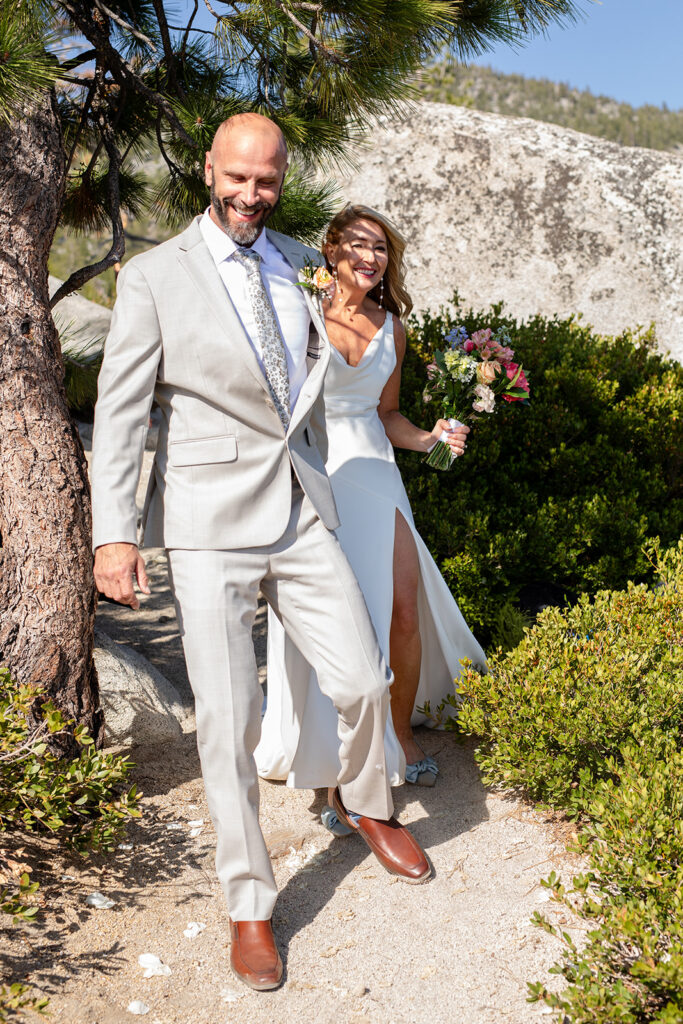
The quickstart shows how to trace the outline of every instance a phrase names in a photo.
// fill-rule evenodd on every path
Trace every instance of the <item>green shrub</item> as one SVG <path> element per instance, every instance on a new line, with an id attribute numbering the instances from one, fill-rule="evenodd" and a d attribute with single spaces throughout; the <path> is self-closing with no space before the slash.
<path id="1" fill-rule="evenodd" d="M 13 683 L 7 669 L 0 667 L 0 831 L 15 829 L 59 832 L 64 841 L 80 852 L 111 850 L 128 816 L 139 816 L 135 786 L 127 792 L 121 790 L 130 768 L 129 758 L 103 753 L 95 749 L 94 742 L 81 725 L 71 730 L 82 749 L 78 757 L 70 760 L 60 758 L 48 749 L 47 737 L 72 728 L 50 701 L 41 704 L 39 726 L 32 726 L 31 711 L 42 695 L 34 687 Z"/>
<path id="2" fill-rule="evenodd" d="M 647 581 L 652 573 L 642 548 L 657 536 L 666 547 L 678 538 L 683 517 L 683 367 L 655 353 L 652 333 L 627 333 L 615 338 L 601 337 L 575 320 L 533 318 L 521 323 L 503 315 L 500 304 L 484 314 L 460 310 L 455 296 L 455 309 L 410 320 L 400 409 L 414 422 L 431 426 L 439 411 L 422 402 L 427 363 L 447 332 L 462 322 L 470 333 L 481 326 L 504 327 L 531 380 L 531 403 L 527 406 L 508 406 L 474 423 L 466 455 L 447 473 L 435 473 L 415 453 L 399 452 L 398 460 L 419 528 L 473 631 L 484 645 L 512 646 L 521 639 L 530 590 L 552 584 L 559 597 L 625 587 L 628 580 Z"/>
<path id="3" fill-rule="evenodd" d="M 626 591 L 601 592 L 591 601 L 585 594 L 568 610 L 549 608 L 540 613 L 536 624 L 513 651 L 491 657 L 487 676 L 468 670 L 458 682 L 459 698 L 464 702 L 456 724 L 461 731 L 485 738 L 477 755 L 486 783 L 501 782 L 510 787 L 520 787 L 534 799 L 577 813 L 588 805 L 598 781 L 618 778 L 624 744 L 662 733 L 680 735 L 683 731 L 683 595 L 671 583 L 655 588 L 630 583 Z M 662 560 L 661 571 L 672 561 L 670 556 Z"/>
<path id="4" fill-rule="evenodd" d="M 621 766 L 614 781 L 599 783 L 587 811 L 592 820 L 581 834 L 581 845 L 590 851 L 590 871 L 574 880 L 567 892 L 554 874 L 546 883 L 555 899 L 574 909 L 579 896 L 579 914 L 590 924 L 586 945 L 578 949 L 571 937 L 550 923 L 544 915 L 535 915 L 536 923 L 562 940 L 564 947 L 562 961 L 551 970 L 569 983 L 561 994 L 551 994 L 541 982 L 529 986 L 532 1000 L 542 1000 L 562 1013 L 560 1019 L 575 1024 L 654 1021 L 680 1024 L 683 1020 L 683 755 L 672 737 L 650 737 L 639 744 L 631 743 L 621 750 Z"/>
<path id="5" fill-rule="evenodd" d="M 99 752 L 82 726 L 74 728 L 73 733 L 81 749 L 79 756 L 70 760 L 59 758 L 48 749 L 48 738 L 73 727 L 50 702 L 44 702 L 35 714 L 42 694 L 35 687 L 13 683 L 7 669 L 0 667 L 0 832 L 56 832 L 71 847 L 81 853 L 112 850 L 127 818 L 139 816 L 138 797 L 134 786 L 126 792 L 123 788 L 131 766 L 127 758 Z M 25 872 L 15 883 L 0 889 L 0 912 L 30 923 L 35 920 L 38 908 L 33 898 L 38 886 Z M 0 1023 L 26 1011 L 42 1013 L 48 1004 L 45 998 L 31 994 L 26 986 L 20 983 L 0 984 Z"/>
<path id="6" fill-rule="evenodd" d="M 670 1024 L 683 1022 L 683 620 L 683 540 L 663 555 L 654 547 L 655 587 L 630 584 L 625 592 L 600 592 L 591 603 L 585 596 L 570 610 L 547 609 L 516 650 L 492 657 L 486 677 L 469 669 L 459 682 L 461 706 L 456 728 L 483 738 L 476 755 L 486 781 L 514 787 L 547 804 L 566 809 L 583 823 L 578 846 L 590 857 L 590 870 L 566 890 L 554 873 L 546 883 L 555 897 L 572 908 L 591 924 L 585 946 L 577 947 L 571 937 L 537 913 L 536 922 L 563 940 L 563 960 L 552 970 L 565 978 L 569 986 L 557 996 L 541 982 L 530 986 L 531 1000 L 543 999 L 566 1024 L 607 1024 L 655 1021 Z M 453 698 L 436 711 L 443 719 L 457 700 Z"/>
<path id="7" fill-rule="evenodd" d="M 16 1014 L 23 1015 L 28 1010 L 45 1017 L 49 1000 L 44 997 L 35 997 L 30 995 L 28 986 L 18 983 L 10 985 L 0 984 L 0 1023 L 16 1019 Z"/>

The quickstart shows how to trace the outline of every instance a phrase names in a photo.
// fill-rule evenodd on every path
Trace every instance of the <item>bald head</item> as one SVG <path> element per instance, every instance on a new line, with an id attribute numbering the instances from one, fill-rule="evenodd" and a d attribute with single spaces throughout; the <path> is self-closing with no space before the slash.
<path id="1" fill-rule="evenodd" d="M 281 130 L 269 119 L 259 114 L 249 113 L 233 116 L 221 124 L 217 131 L 210 151 L 206 153 L 205 180 L 211 191 L 211 217 L 238 245 L 251 246 L 261 232 L 263 226 L 276 207 L 287 167 L 287 147 Z"/>
<path id="2" fill-rule="evenodd" d="M 256 142 L 263 146 L 272 146 L 279 154 L 286 166 L 288 158 L 287 146 L 281 129 L 270 119 L 260 114 L 251 112 L 235 115 L 222 122 L 215 134 L 211 150 L 212 154 L 218 149 L 228 146 L 241 146 Z"/>

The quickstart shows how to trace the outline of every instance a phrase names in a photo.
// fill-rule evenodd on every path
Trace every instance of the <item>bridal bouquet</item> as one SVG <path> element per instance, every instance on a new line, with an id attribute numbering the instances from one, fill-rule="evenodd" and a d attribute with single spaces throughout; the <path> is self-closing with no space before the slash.
<path id="1" fill-rule="evenodd" d="M 521 364 L 514 362 L 514 352 L 510 345 L 510 338 L 501 328 L 494 333 L 490 328 L 475 331 L 470 338 L 462 325 L 450 332 L 444 339 L 448 347 L 434 352 L 434 360 L 427 368 L 428 382 L 422 397 L 425 402 L 437 401 L 441 404 L 443 417 L 449 419 L 453 428 L 469 420 L 477 420 L 479 413 L 491 414 L 495 412 L 497 398 L 509 402 L 528 402 L 529 385 Z M 450 448 L 444 440 L 439 440 L 424 461 L 438 469 L 448 469 L 454 458 Z"/>

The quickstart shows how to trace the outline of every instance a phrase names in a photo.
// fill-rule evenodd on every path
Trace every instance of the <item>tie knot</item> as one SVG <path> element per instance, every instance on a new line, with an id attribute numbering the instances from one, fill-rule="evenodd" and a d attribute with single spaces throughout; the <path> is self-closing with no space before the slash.
<path id="1" fill-rule="evenodd" d="M 233 258 L 248 270 L 252 270 L 258 268 L 261 261 L 261 256 L 254 250 L 250 248 L 238 248 L 234 251 Z"/>

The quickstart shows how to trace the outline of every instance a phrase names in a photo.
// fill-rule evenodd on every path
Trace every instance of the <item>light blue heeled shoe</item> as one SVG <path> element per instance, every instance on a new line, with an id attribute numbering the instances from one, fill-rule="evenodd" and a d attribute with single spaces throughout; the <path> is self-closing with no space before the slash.
<path id="1" fill-rule="evenodd" d="M 405 782 L 411 784 L 426 787 L 434 787 L 439 771 L 436 761 L 430 757 L 426 757 L 415 763 L 406 765 Z"/>
<path id="2" fill-rule="evenodd" d="M 344 823 L 340 821 L 336 812 L 333 807 L 325 805 L 321 813 L 321 822 L 325 828 L 334 835 L 338 837 L 346 836 L 352 834 L 353 830 Z"/>

